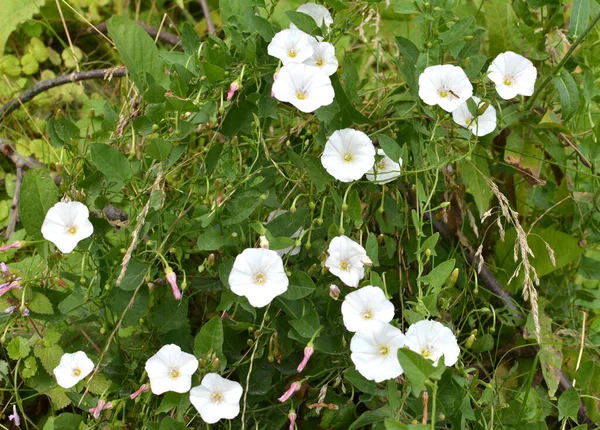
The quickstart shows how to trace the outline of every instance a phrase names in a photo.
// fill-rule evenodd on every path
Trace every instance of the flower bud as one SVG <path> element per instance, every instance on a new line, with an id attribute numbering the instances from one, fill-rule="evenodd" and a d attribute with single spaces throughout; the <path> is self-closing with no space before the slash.
<path id="1" fill-rule="evenodd" d="M 286 392 L 278 399 L 280 402 L 284 402 L 291 398 L 294 393 L 300 390 L 301 386 L 301 382 L 295 381 L 290 386 Z"/>
<path id="2" fill-rule="evenodd" d="M 300 364 L 299 364 L 297 369 L 298 373 L 302 372 L 306 366 L 310 358 L 314 352 L 314 348 L 310 343 L 305 347 L 304 352 L 304 357 Z"/>
<path id="3" fill-rule="evenodd" d="M 235 93 L 240 87 L 239 83 L 236 81 L 235 81 L 230 84 L 230 86 L 229 91 L 228 91 L 226 99 L 230 101 L 233 97 Z"/>
<path id="4" fill-rule="evenodd" d="M 336 285 L 332 284 L 329 288 L 329 294 L 332 299 L 337 300 L 338 300 L 340 294 L 340 290 Z"/>
<path id="5" fill-rule="evenodd" d="M 174 297 L 177 300 L 181 300 L 181 293 L 179 290 L 177 283 L 177 279 L 176 275 L 172 269 L 168 266 L 167 267 L 165 271 L 165 275 L 167 282 L 171 285 Z"/>

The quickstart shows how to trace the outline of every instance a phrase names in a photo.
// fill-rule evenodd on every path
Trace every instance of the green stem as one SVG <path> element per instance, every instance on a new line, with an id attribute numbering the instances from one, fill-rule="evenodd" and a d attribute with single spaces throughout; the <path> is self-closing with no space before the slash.
<path id="1" fill-rule="evenodd" d="M 600 19 L 600 13 L 595 16 L 593 20 L 581 35 L 572 45 L 558 65 L 557 65 L 541 84 L 534 93 L 526 106 L 526 110 L 530 110 L 538 97 L 545 87 L 549 84 L 553 77 L 557 74 L 567 61 L 578 46 L 581 44 L 588 34 L 598 22 Z"/>
<path id="2" fill-rule="evenodd" d="M 436 412 L 437 392 L 438 388 L 437 381 L 433 381 L 432 390 L 432 398 L 431 419 L 431 430 L 435 430 Z"/>

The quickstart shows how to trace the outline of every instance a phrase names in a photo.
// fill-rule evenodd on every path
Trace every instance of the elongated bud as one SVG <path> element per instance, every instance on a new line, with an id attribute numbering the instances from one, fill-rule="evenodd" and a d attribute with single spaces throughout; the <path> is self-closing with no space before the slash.
<path id="1" fill-rule="evenodd" d="M 181 293 L 177 284 L 177 279 L 176 275 L 173 270 L 169 267 L 167 267 L 165 271 L 165 275 L 167 282 L 171 285 L 174 297 L 177 300 L 181 300 Z"/>
<path id="2" fill-rule="evenodd" d="M 113 406 L 111 402 L 105 402 L 103 399 L 99 400 L 96 407 L 95 408 L 91 408 L 89 409 L 89 413 L 91 413 L 95 419 L 99 418 L 102 411 L 105 410 L 109 409 Z"/>
<path id="3" fill-rule="evenodd" d="M 451 272 L 450 278 L 449 276 L 447 284 L 448 287 L 452 287 L 456 284 L 459 274 L 459 270 L 460 269 L 456 268 Z"/>
<path id="4" fill-rule="evenodd" d="M 476 335 L 475 334 L 471 334 L 467 340 L 465 346 L 466 349 L 470 349 L 471 348 L 473 344 L 476 339 Z"/>
<path id="5" fill-rule="evenodd" d="M 304 357 L 297 369 L 298 373 L 302 372 L 306 366 L 310 358 L 313 354 L 314 353 L 314 349 L 312 345 L 310 344 L 305 347 L 304 352 Z"/>
<path id="6" fill-rule="evenodd" d="M 338 300 L 340 294 L 340 290 L 336 285 L 332 284 L 329 288 L 329 294 L 332 299 L 337 300 Z"/>
<path id="7" fill-rule="evenodd" d="M 231 100 L 233 97 L 235 93 L 240 87 L 239 83 L 236 81 L 235 81 L 231 83 L 230 86 L 229 90 L 227 94 L 227 100 Z"/>
<path id="8" fill-rule="evenodd" d="M 371 259 L 367 256 L 365 256 L 361 258 L 361 260 L 362 264 L 369 267 L 373 265 L 373 263 Z"/>
<path id="9" fill-rule="evenodd" d="M 3 252 L 12 249 L 17 249 L 21 247 L 22 246 L 22 242 L 20 241 L 16 241 L 11 244 L 0 247 L 0 252 Z"/>
<path id="10" fill-rule="evenodd" d="M 140 386 L 139 389 L 130 395 L 130 399 L 133 400 L 143 393 L 148 391 L 149 390 L 149 386 L 146 384 L 144 384 Z"/>
<path id="11" fill-rule="evenodd" d="M 295 423 L 297 418 L 297 414 L 295 413 L 294 409 L 291 409 L 288 414 L 289 424 L 289 430 L 294 430 L 295 428 Z"/>
<path id="12" fill-rule="evenodd" d="M 478 109 L 477 114 L 479 116 L 483 114 L 487 109 L 489 107 L 489 103 L 485 102 L 487 103 L 483 103 Z"/>
<path id="13" fill-rule="evenodd" d="M 269 242 L 265 236 L 260 236 L 260 247 L 265 249 L 269 249 Z"/>
<path id="14" fill-rule="evenodd" d="M 286 392 L 278 399 L 280 402 L 284 402 L 291 398 L 293 394 L 300 390 L 301 386 L 301 382 L 295 381 L 290 386 Z"/>

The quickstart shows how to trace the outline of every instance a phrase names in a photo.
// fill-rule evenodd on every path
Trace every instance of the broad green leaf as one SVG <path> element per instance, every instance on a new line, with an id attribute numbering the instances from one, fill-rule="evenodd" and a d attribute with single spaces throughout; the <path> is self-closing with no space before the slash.
<path id="1" fill-rule="evenodd" d="M 319 315 L 312 309 L 308 311 L 300 318 L 289 321 L 290 324 L 302 338 L 310 339 L 319 328 L 320 322 Z"/>
<path id="2" fill-rule="evenodd" d="M 379 254 L 378 250 L 379 246 L 376 235 L 374 233 L 370 232 L 367 239 L 366 246 L 366 251 L 368 256 L 373 263 L 374 268 L 375 267 L 379 266 L 379 260 L 378 258 Z"/>
<path id="3" fill-rule="evenodd" d="M 35 239 L 42 239 L 41 228 L 47 211 L 58 201 L 58 190 L 48 172 L 43 169 L 34 169 L 27 171 L 24 177 L 21 189 L 19 210 L 24 227 L 28 234 Z"/>
<path id="4" fill-rule="evenodd" d="M 261 35 L 260 36 L 268 43 L 270 42 L 275 34 L 272 24 L 266 19 L 258 15 L 252 15 L 249 21 L 250 26 Z"/>
<path id="5" fill-rule="evenodd" d="M 448 46 L 456 42 L 460 42 L 464 41 L 465 36 L 472 35 L 475 25 L 475 18 L 472 16 L 468 16 L 468 17 L 461 19 L 457 22 L 448 30 L 442 33 L 441 33 L 439 37 L 442 43 L 442 46 Z"/>
<path id="6" fill-rule="evenodd" d="M 415 3 L 411 1 L 401 0 L 402 1 L 397 1 L 394 6 L 394 12 L 398 14 L 406 15 L 410 15 L 415 14 L 420 12 L 418 8 L 416 7 Z"/>
<path id="7" fill-rule="evenodd" d="M 89 391 L 94 394 L 100 395 L 104 393 L 110 387 L 111 383 L 102 373 L 96 373 L 89 383 Z"/>
<path id="8" fill-rule="evenodd" d="M 490 177 L 490 171 L 488 165 L 487 159 L 477 156 L 472 158 L 472 162 L 465 162 L 461 164 L 461 170 L 463 181 L 468 191 L 473 197 L 480 215 L 481 216 L 488 210 L 491 198 L 493 197 L 493 192 L 486 183 L 483 176 Z"/>
<path id="9" fill-rule="evenodd" d="M 432 379 L 439 380 L 441 377 L 445 369 L 445 365 L 443 363 L 443 355 L 440 359 L 436 367 L 433 362 L 423 357 L 419 354 L 407 348 L 400 348 L 398 351 L 398 358 L 405 375 L 412 386 L 412 391 L 415 396 L 419 396 L 421 392 L 425 389 L 425 379 Z"/>
<path id="10" fill-rule="evenodd" d="M 135 259 L 130 260 L 130 261 L 124 276 L 119 286 L 122 290 L 129 291 L 133 291 L 143 282 L 144 278 L 148 271 L 149 267 L 147 264 L 142 263 Z"/>
<path id="11" fill-rule="evenodd" d="M 453 271 L 455 267 L 455 260 L 451 259 L 442 263 L 438 265 L 429 273 L 425 276 L 420 277 L 419 279 L 424 282 L 430 285 L 432 292 L 431 294 L 436 294 L 443 285 Z"/>
<path id="12" fill-rule="evenodd" d="M 321 30 L 320 30 L 315 21 L 310 15 L 301 12 L 293 11 L 286 11 L 286 14 L 290 21 L 300 30 L 310 35 L 315 36 L 322 36 Z"/>
<path id="13" fill-rule="evenodd" d="M 577 392 L 574 387 L 570 387 L 564 392 L 563 392 L 558 401 L 559 420 L 563 420 L 565 418 L 573 418 L 576 422 L 580 406 L 580 400 Z"/>
<path id="14" fill-rule="evenodd" d="M 226 203 L 226 208 L 232 216 L 224 220 L 222 224 L 226 226 L 238 224 L 248 218 L 261 203 L 260 197 L 261 193 L 256 190 L 247 190 L 236 193 L 230 202 Z"/>
<path id="15" fill-rule="evenodd" d="M 365 426 L 383 421 L 385 419 L 390 417 L 390 409 L 387 405 L 378 409 L 367 411 L 361 414 L 358 419 L 353 422 L 347 430 L 354 430 L 360 428 L 365 428 Z"/>
<path id="16" fill-rule="evenodd" d="M 296 271 L 289 277 L 289 283 L 288 290 L 281 295 L 282 298 L 290 300 L 297 300 L 305 297 L 310 295 L 314 291 L 316 287 L 312 279 L 304 272 L 300 271 Z"/>
<path id="17" fill-rule="evenodd" d="M 354 221 L 357 226 L 361 225 L 363 221 L 362 214 L 362 203 L 356 188 L 353 188 L 350 192 L 348 196 L 347 203 L 347 213 L 349 218 Z"/>
<path id="18" fill-rule="evenodd" d="M 45 370 L 51 375 L 53 370 L 60 362 L 60 360 L 64 352 L 60 346 L 56 345 L 44 346 L 36 345 L 33 351 L 35 356 L 40 359 L 40 361 Z"/>
<path id="19" fill-rule="evenodd" d="M 202 326 L 195 339 L 194 346 L 194 352 L 196 356 L 206 358 L 210 356 L 210 354 L 214 352 L 218 356 L 222 356 L 223 339 L 223 325 L 220 317 L 216 316 Z"/>
<path id="20" fill-rule="evenodd" d="M 562 68 L 558 76 L 554 76 L 552 79 L 558 91 L 560 98 L 562 116 L 563 120 L 569 120 L 574 114 L 578 112 L 579 100 L 579 91 L 576 83 L 568 71 Z"/>
<path id="21" fill-rule="evenodd" d="M 0 14 L 0 58 L 4 53 L 5 45 L 11 33 L 22 23 L 28 20 L 44 5 L 45 0 L 9 0 L 2 3 L 2 14 Z"/>
<path id="22" fill-rule="evenodd" d="M 166 417 L 161 421 L 160 425 L 159 430 L 186 430 L 187 426 L 183 423 L 177 421 L 170 417 Z"/>
<path id="23" fill-rule="evenodd" d="M 37 374 L 38 367 L 37 366 L 37 362 L 34 356 L 28 356 L 24 362 L 24 366 L 20 373 L 23 377 L 27 379 L 32 377 Z"/>
<path id="24" fill-rule="evenodd" d="M 198 249 L 202 251 L 211 251 L 219 249 L 229 241 L 229 238 L 226 233 L 219 232 L 212 228 L 209 228 L 202 233 L 198 238 L 197 243 Z"/>
<path id="25" fill-rule="evenodd" d="M 395 421 L 388 419 L 384 420 L 385 430 L 429 430 L 431 426 L 420 424 L 405 424 Z"/>
<path id="26" fill-rule="evenodd" d="M 129 162 L 125 156 L 115 148 L 106 144 L 95 143 L 91 145 L 91 151 L 90 149 L 92 163 L 110 180 L 119 183 L 123 183 L 129 180 L 133 175 L 133 173 Z"/>
<path id="27" fill-rule="evenodd" d="M 8 344 L 6 348 L 8 355 L 11 359 L 16 360 L 27 357 L 29 355 L 30 347 L 27 340 L 24 338 L 19 336 L 12 339 Z"/>
<path id="28" fill-rule="evenodd" d="M 240 132 L 244 134 L 250 134 L 252 130 L 251 125 L 254 118 L 253 114 L 256 114 L 257 110 L 258 110 L 256 105 L 247 101 L 242 101 L 229 110 L 222 124 L 222 133 L 227 137 L 231 139 Z"/>
<path id="29" fill-rule="evenodd" d="M 165 73 L 165 64 L 159 53 L 158 49 L 151 38 L 141 26 L 131 19 L 121 16 L 114 16 L 107 21 L 107 28 L 111 38 L 115 44 L 120 55 L 124 62 L 128 72 L 139 91 L 143 94 L 151 83 L 147 78 L 147 73 L 151 76 L 153 81 L 168 89 L 169 79 Z"/>
<path id="30" fill-rule="evenodd" d="M 319 193 L 325 190 L 327 184 L 331 181 L 331 177 L 324 168 L 321 163 L 320 159 L 310 156 L 305 156 L 304 161 L 307 173 L 309 178 Z"/>
<path id="31" fill-rule="evenodd" d="M 489 56 L 494 57 L 503 52 L 509 51 L 520 52 L 522 51 L 515 41 L 520 33 L 516 23 L 518 20 L 510 2 L 507 0 L 490 0 L 485 3 L 485 16 L 489 39 Z"/>
<path id="32" fill-rule="evenodd" d="M 69 144 L 73 141 L 78 141 L 80 137 L 80 130 L 75 124 L 66 118 L 51 118 L 46 125 L 52 146 L 59 148 L 64 146 L 65 144 Z"/>
<path id="33" fill-rule="evenodd" d="M 377 139 L 381 147 L 386 155 L 395 162 L 399 162 L 401 155 L 401 149 L 397 142 L 389 136 L 380 134 L 381 135 L 377 135 Z"/>
<path id="34" fill-rule="evenodd" d="M 373 395 L 377 395 L 379 392 L 383 392 L 383 390 L 379 390 L 376 383 L 363 377 L 359 372 L 352 368 L 345 373 L 344 379 L 349 382 L 359 390 L 364 393 Z"/>
<path id="35" fill-rule="evenodd" d="M 58 410 L 65 408 L 68 405 L 72 403 L 71 399 L 66 394 L 66 389 L 56 385 L 55 387 L 43 393 L 49 397 L 54 407 Z M 78 427 L 71 427 L 75 422 L 78 426 L 81 421 L 81 416 L 73 414 L 68 414 L 64 413 L 55 418 L 53 429 L 56 430 L 71 430 Z M 63 418 L 66 414 L 70 418 Z"/>
<path id="36" fill-rule="evenodd" d="M 333 87 L 335 91 L 335 100 L 340 108 L 344 118 L 344 122 L 349 125 L 352 124 L 374 124 L 374 121 L 367 117 L 354 107 L 352 104 L 340 82 L 337 73 L 330 76 Z"/>
<path id="37" fill-rule="evenodd" d="M 41 314 L 53 314 L 54 312 L 52 304 L 48 298 L 44 295 L 38 292 L 34 292 L 31 300 L 27 303 L 27 307 L 28 307 L 30 311 Z"/>
<path id="38" fill-rule="evenodd" d="M 569 27 L 568 30 L 568 36 L 575 40 L 580 37 L 585 30 L 588 24 L 590 15 L 590 0 L 573 0 Z"/>

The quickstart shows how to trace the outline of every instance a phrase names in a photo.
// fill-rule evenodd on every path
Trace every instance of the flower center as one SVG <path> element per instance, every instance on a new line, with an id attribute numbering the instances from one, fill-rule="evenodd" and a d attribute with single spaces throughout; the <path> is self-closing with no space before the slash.
<path id="1" fill-rule="evenodd" d="M 305 100 L 307 97 L 306 93 L 303 91 L 297 91 L 296 97 L 300 100 Z"/>
<path id="2" fill-rule="evenodd" d="M 288 52 L 288 57 L 291 58 L 295 58 L 297 54 L 296 50 L 294 49 L 290 49 Z"/>
<path id="3" fill-rule="evenodd" d="M 449 96 L 450 92 L 444 89 L 442 90 L 440 90 L 439 93 L 438 93 L 441 98 L 445 98 Z"/>
<path id="4" fill-rule="evenodd" d="M 72 371 L 72 376 L 77 377 L 79 377 L 80 376 L 82 372 L 80 368 L 74 368 Z"/>
<path id="5" fill-rule="evenodd" d="M 378 163 L 378 169 L 381 170 L 385 169 L 386 165 L 384 160 L 383 160 Z"/>
<path id="6" fill-rule="evenodd" d="M 262 273 L 258 273 L 254 275 L 254 283 L 258 285 L 261 285 L 265 283 L 266 281 L 266 276 Z"/>
<path id="7" fill-rule="evenodd" d="M 340 264 L 340 268 L 345 271 L 349 270 L 351 267 L 351 266 L 350 262 L 346 259 L 343 259 Z"/>
<path id="8" fill-rule="evenodd" d="M 180 373 L 179 369 L 175 368 L 173 368 L 169 370 L 168 375 L 171 379 L 175 380 L 179 378 L 180 374 Z"/>
<path id="9" fill-rule="evenodd" d="M 474 119 L 472 118 L 467 118 L 465 122 L 466 122 L 467 126 L 469 126 L 473 123 Z"/>
<path id="10" fill-rule="evenodd" d="M 368 320 L 372 318 L 373 316 L 373 314 L 371 310 L 367 310 L 363 312 L 363 318 Z"/>
<path id="11" fill-rule="evenodd" d="M 75 235 L 77 232 L 77 228 L 74 224 L 67 229 L 67 233 L 70 235 Z"/>
<path id="12" fill-rule="evenodd" d="M 428 345 L 424 348 L 422 348 L 421 353 L 422 357 L 426 358 L 430 358 L 431 356 L 431 350 L 432 348 Z"/>
<path id="13" fill-rule="evenodd" d="M 504 80 L 504 85 L 508 86 L 512 86 L 514 83 L 513 79 L 510 77 L 505 77 Z"/>
<path id="14" fill-rule="evenodd" d="M 319 58 L 318 60 L 317 58 L 316 65 L 320 67 L 323 66 L 324 62 L 325 61 L 321 58 Z"/>
<path id="15" fill-rule="evenodd" d="M 214 392 L 211 397 L 212 402 L 216 404 L 220 404 L 223 400 L 223 394 L 220 392 Z"/>
<path id="16" fill-rule="evenodd" d="M 353 155 L 349 153 L 345 153 L 343 157 L 344 161 L 349 162 L 351 162 L 353 159 Z"/>
<path id="17" fill-rule="evenodd" d="M 381 346 L 379 350 L 379 354 L 382 356 L 386 356 L 389 352 L 389 348 L 386 346 Z"/>

